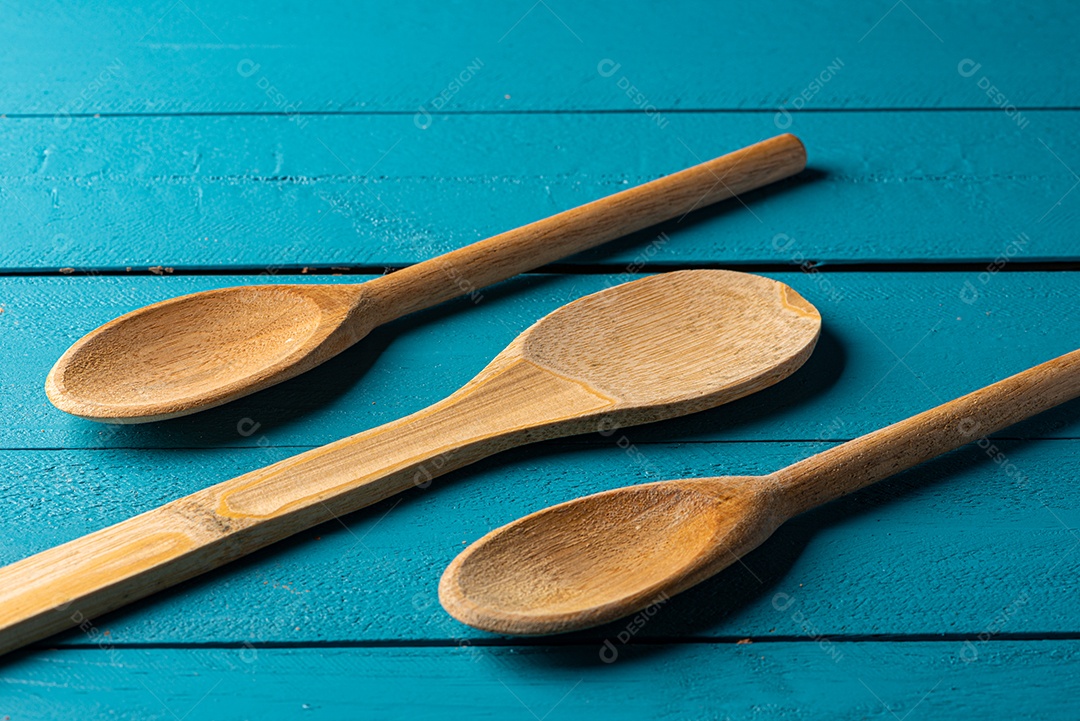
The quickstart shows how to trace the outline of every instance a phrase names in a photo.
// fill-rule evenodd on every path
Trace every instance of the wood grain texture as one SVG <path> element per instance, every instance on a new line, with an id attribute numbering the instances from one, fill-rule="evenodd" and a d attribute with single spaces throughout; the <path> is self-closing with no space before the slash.
<path id="1" fill-rule="evenodd" d="M 896 643 L 772 643 L 622 647 L 614 664 L 600 661 L 598 644 L 560 648 L 447 648 L 271 649 L 246 647 L 223 649 L 120 649 L 41 652 L 6 663 L 0 688 L 20 719 L 60 721 L 103 715 L 121 707 L 129 719 L 157 719 L 186 713 L 223 720 L 297 716 L 315 719 L 362 715 L 366 718 L 397 718 L 402 698 L 409 698 L 411 719 L 440 719 L 459 714 L 482 719 L 574 718 L 622 719 L 632 715 L 652 718 L 889 719 L 907 714 L 921 718 L 977 718 L 1004 714 L 1035 719 L 1069 718 L 1080 690 L 1080 644 L 1076 641 L 1001 641 L 979 644 L 977 658 L 965 663 L 963 641 Z"/>
<path id="2" fill-rule="evenodd" d="M 738 399 L 780 381 L 800 367 L 814 348 L 820 329 L 820 314 L 788 286 L 763 277 L 726 271 L 687 271 L 647 277 L 581 298 L 544 317 L 519 336 L 475 378 L 443 402 L 388 425 L 360 433 L 184 497 L 129 520 L 0 569 L 0 652 L 7 652 L 73 625 L 76 613 L 89 619 L 236 559 L 324 521 L 354 511 L 412 487 L 425 486 L 434 477 L 510 447 L 606 427 L 633 425 L 691 413 Z"/>
<path id="3" fill-rule="evenodd" d="M 772 114 L 676 114 L 663 130 L 642 115 L 449 116 L 421 132 L 407 116 L 338 116 L 313 118 L 302 129 L 280 116 L 79 118 L 63 129 L 48 119 L 0 119 L 0 210 L 6 218 L 0 268 L 124 268 L 243 267 L 255 273 L 308 266 L 381 266 L 414 263 L 681 169 L 777 133 Z M 838 262 L 1046 260 L 1079 258 L 1073 230 L 1080 221 L 1080 201 L 1070 191 L 1080 166 L 1077 111 L 1032 112 L 1029 126 L 1022 130 L 998 108 L 977 112 L 817 113 L 798 116 L 791 127 L 808 147 L 810 171 L 773 189 L 744 197 L 749 210 L 732 202 L 574 258 L 574 263 L 685 265 L 689 264 Z M 662 230 L 667 242 L 653 244 Z"/>
<path id="4" fill-rule="evenodd" d="M 804 169 L 807 154 L 799 139 L 786 133 L 624 191 L 499 234 L 363 284 L 245 286 L 182 296 L 135 310 L 87 333 L 62 355 L 48 374 L 45 385 L 49 401 L 65 412 L 102 422 L 135 423 L 165 420 L 215 407 L 297 376 L 350 347 L 378 325 L 463 295 L 475 297 L 484 287 L 649 226 L 788 177 Z"/>
<path id="5" fill-rule="evenodd" d="M 376 330 L 354 348 L 300 378 L 195 417 L 149 426 L 106 426 L 72 418 L 52 408 L 39 388 L 54 360 L 85 331 L 136 307 L 184 293 L 250 282 L 251 278 L 0 278 L 0 352 L 11 361 L 0 369 L 9 423 L 0 426 L 0 448 L 145 448 L 312 447 L 400 418 L 434 403 L 460 387 L 537 318 L 576 298 L 637 276 L 538 276 L 522 277 L 484 292 L 478 304 L 462 299 Z M 1068 273 L 995 273 L 961 273 L 773 274 L 821 309 L 825 335 L 806 369 L 779 387 L 694 418 L 632 430 L 632 440 L 733 440 L 850 439 L 894 422 L 1071 349 L 1080 332 L 1080 319 L 1074 311 L 1075 282 Z M 1037 437 L 1079 438 L 1077 418 L 1051 412 L 1028 432 Z M 318 282 L 323 279 L 265 277 L 260 282 Z M 607 442 L 595 436 L 581 442 Z"/>
<path id="6" fill-rule="evenodd" d="M 961 59 L 972 58 L 1016 106 L 1073 106 L 1080 76 L 1071 58 L 1080 24 L 1069 2 L 1044 0 L 1029 8 L 1006 6 L 984 0 L 960 5 L 826 2 L 810 5 L 789 0 L 766 7 L 725 3 L 702 5 L 688 0 L 659 5 L 648 3 L 484 3 L 468 6 L 427 1 L 411 6 L 406 20 L 400 8 L 365 3 L 322 7 L 311 13 L 285 2 L 187 0 L 178 6 L 166 0 L 143 3 L 127 0 L 107 6 L 72 7 L 60 13 L 37 7 L 6 7 L 0 19 L 10 30 L 5 62 L 11 70 L 0 94 L 0 113 L 393 111 L 414 115 L 419 107 L 493 111 L 635 110 L 646 103 L 663 109 L 704 108 L 776 109 L 808 92 L 811 107 L 894 108 L 986 107 L 990 100 L 956 69 Z M 822 74 L 837 58 L 844 64 L 834 78 Z"/>
<path id="7" fill-rule="evenodd" d="M 921 636 L 944 633 L 976 636 L 992 625 L 1009 634 L 1071 633 L 1075 628 L 1075 611 L 1069 590 L 1080 570 L 1080 552 L 1071 554 L 1080 507 L 1068 469 L 1080 462 L 1080 443 L 1073 441 L 995 441 L 995 458 L 975 445 L 791 521 L 744 563 L 666 603 L 635 639 L 804 637 L 811 631 L 830 636 Z M 695 475 L 764 475 L 827 448 L 825 443 L 708 443 L 619 445 L 626 430 L 593 447 L 557 442 L 509 451 L 371 508 L 323 524 L 211 574 L 93 621 L 116 644 L 375 642 L 385 644 L 490 636 L 453 621 L 438 605 L 436 589 L 441 571 L 465 546 L 490 530 L 536 509 L 608 488 Z M 0 545 L 0 563 L 10 563 L 155 508 L 164 503 L 293 454 L 286 449 L 0 452 L 0 490 L 10 542 Z M 86 643 L 78 630 L 48 640 L 46 646 Z M 625 623 L 577 636 L 594 640 L 619 632 Z"/>

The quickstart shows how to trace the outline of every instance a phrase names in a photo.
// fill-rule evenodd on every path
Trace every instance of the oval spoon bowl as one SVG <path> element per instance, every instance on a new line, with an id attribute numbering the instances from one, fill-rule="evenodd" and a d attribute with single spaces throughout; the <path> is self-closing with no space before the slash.
<path id="1" fill-rule="evenodd" d="M 439 587 L 440 602 L 451 615 L 466 624 L 491 632 L 518 635 L 550 634 L 600 625 L 660 602 L 706 578 L 764 540 L 782 520 L 770 511 L 750 476 L 717 479 L 669 481 L 615 489 L 543 509 L 487 534 L 459 555 L 444 572 Z"/>
<path id="2" fill-rule="evenodd" d="M 353 309 L 354 286 L 261 285 L 232 287 L 177 297 L 130 312 L 90 332 L 69 348 L 49 372 L 45 387 L 49 400 L 59 409 L 83 418 L 113 423 L 145 422 L 172 417 L 223 404 L 257 389 L 264 388 L 308 370 L 349 345 L 379 322 L 373 317 L 365 329 L 362 314 Z"/>

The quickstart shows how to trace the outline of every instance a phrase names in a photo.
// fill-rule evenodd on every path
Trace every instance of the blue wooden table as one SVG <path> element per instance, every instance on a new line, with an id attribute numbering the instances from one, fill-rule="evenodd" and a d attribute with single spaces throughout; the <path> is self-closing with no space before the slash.
<path id="1" fill-rule="evenodd" d="M 0 562 L 8 563 L 246 471 L 417 410 L 458 387 L 539 315 L 636 272 L 717 266 L 760 272 L 790 284 L 822 310 L 825 332 L 813 358 L 787 382 L 724 408 L 611 436 L 577 437 L 512 451 L 285 542 L 203 577 L 0 660 L 0 719 L 483 718 L 953 718 L 982 716 L 1076 718 L 1080 711 L 1080 532 L 1080 405 L 1072 403 L 969 447 L 795 520 L 737 567 L 666 603 L 642 626 L 619 624 L 558 638 L 508 639 L 475 631 L 447 617 L 435 598 L 440 571 L 469 541 L 525 513 L 593 491 L 666 478 L 766 472 L 1076 348 L 1080 333 L 1078 60 L 1076 3 L 783 2 L 454 2 L 305 4 L 268 0 L 154 0 L 150 2 L 4 4 L 0 97 Z M 809 147 L 810 167 L 799 177 L 532 274 L 392 324 L 307 376 L 191 418 L 129 428 L 66 417 L 47 403 L 41 384 L 54 359 L 84 332 L 130 309 L 183 293 L 249 282 L 356 282 L 783 132 L 796 132 Z"/>

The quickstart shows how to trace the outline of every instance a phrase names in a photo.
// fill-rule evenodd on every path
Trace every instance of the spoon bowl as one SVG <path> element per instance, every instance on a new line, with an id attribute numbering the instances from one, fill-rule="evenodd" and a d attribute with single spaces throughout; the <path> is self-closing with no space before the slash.
<path id="1" fill-rule="evenodd" d="M 304 285 L 293 284 L 232 287 L 177 297 L 126 314 L 82 337 L 56 363 L 46 379 L 46 393 L 55 406 L 69 413 L 94 420 L 116 423 L 153 421 L 219 405 L 257 389 L 264 388 L 304 372 L 366 335 L 381 319 L 367 310 L 357 297 L 362 286 Z"/>
<path id="2" fill-rule="evenodd" d="M 661 482 L 616 489 L 567 502 L 536 512 L 486 535 L 457 557 L 445 571 L 439 587 L 440 601 L 450 614 L 467 624 L 490 632 L 524 635 L 548 634 L 599 625 L 661 602 L 723 569 L 762 542 L 783 520 L 772 509 L 767 484 L 757 477 L 729 477 Z"/>
<path id="3" fill-rule="evenodd" d="M 590 388 L 616 400 L 618 408 L 633 411 L 635 425 L 715 406 L 720 396 L 725 403 L 772 385 L 802 365 L 816 346 L 822 320 L 817 309 L 789 286 L 761 276 L 720 270 L 716 271 L 678 271 L 651 276 L 573 301 L 546 316 L 505 350 L 501 356 L 519 356 L 552 373 L 585 382 Z"/>

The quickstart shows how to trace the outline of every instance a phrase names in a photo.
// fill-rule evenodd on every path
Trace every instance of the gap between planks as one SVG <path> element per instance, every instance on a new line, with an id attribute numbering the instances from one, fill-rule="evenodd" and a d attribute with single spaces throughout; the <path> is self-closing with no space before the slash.
<path id="1" fill-rule="evenodd" d="M 88 277 L 101 276 L 114 277 L 169 276 L 222 276 L 369 275 L 382 275 L 409 267 L 414 264 L 272 265 L 266 266 L 176 266 L 75 268 L 0 268 L 0 277 Z M 634 275 L 688 270 L 736 269 L 743 272 L 766 273 L 806 272 L 804 268 L 819 272 L 848 273 L 975 273 L 987 270 L 988 261 L 969 261 L 898 262 L 882 261 L 847 263 L 808 260 L 801 264 L 788 263 L 712 262 L 634 264 Z M 626 273 L 626 263 L 556 263 L 519 275 L 597 275 Z M 1080 272 L 1080 260 L 1013 260 L 993 271 L 1005 273 L 1040 272 Z"/>
<path id="2" fill-rule="evenodd" d="M 415 116 L 416 110 L 314 110 L 310 111 L 187 111 L 165 112 L 95 112 L 73 113 L 0 113 L 0 119 L 50 119 L 61 118 L 84 119 L 202 117 L 252 117 L 339 116 Z M 639 108 L 579 109 L 464 110 L 444 110 L 437 112 L 437 116 L 517 116 L 540 115 L 633 115 L 642 113 Z M 927 107 L 910 106 L 906 107 L 827 107 L 801 108 L 797 114 L 853 113 L 906 113 L 939 112 L 1000 113 L 1001 109 L 995 106 L 979 107 L 959 106 Z M 758 114 L 773 115 L 777 108 L 697 108 L 672 107 L 656 109 L 657 114 L 737 114 L 741 115 Z M 1034 106 L 1016 106 L 1017 112 L 1074 112 L 1080 110 L 1080 106 Z"/>
<path id="3" fill-rule="evenodd" d="M 557 637 L 401 639 L 251 642 L 247 641 L 227 642 L 110 642 L 109 647 L 122 650 L 244 649 L 249 648 L 265 649 L 434 648 L 450 648 L 462 646 L 497 648 L 591 647 L 601 644 L 622 628 L 618 627 L 605 636 L 561 639 Z M 878 643 L 906 643 L 1019 642 L 1080 640 L 1080 632 L 1047 631 L 1037 632 L 999 633 L 988 638 L 976 633 L 864 634 L 846 634 L 811 636 L 793 634 L 760 636 L 665 636 L 636 638 L 625 644 L 630 646 L 693 645 L 729 645 L 795 643 L 818 644 L 823 638 L 837 644 Z M 23 651 L 55 650 L 60 651 L 79 651 L 100 649 L 100 645 L 91 643 L 58 644 L 38 643 L 25 646 Z"/>

